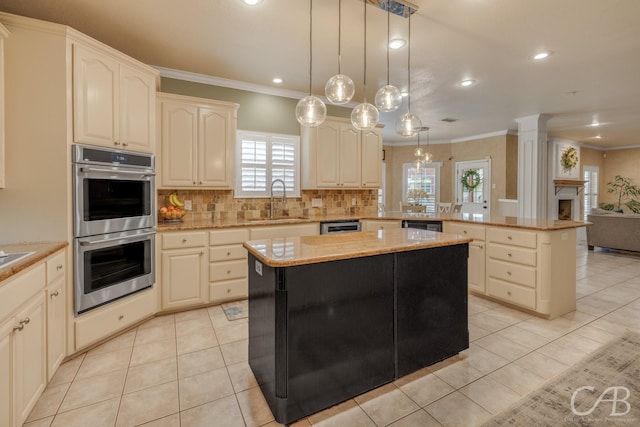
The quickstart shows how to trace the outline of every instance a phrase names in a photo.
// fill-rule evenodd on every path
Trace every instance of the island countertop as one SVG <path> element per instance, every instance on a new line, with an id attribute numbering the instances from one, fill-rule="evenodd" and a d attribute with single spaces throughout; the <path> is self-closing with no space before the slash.
<path id="1" fill-rule="evenodd" d="M 473 240 L 458 235 L 422 230 L 405 228 L 401 229 L 380 230 L 363 232 L 265 239 L 244 242 L 243 246 L 258 259 L 267 265 L 274 267 L 282 267 L 318 263 L 337 260 L 364 257 L 388 253 L 408 251 L 469 243 Z"/>

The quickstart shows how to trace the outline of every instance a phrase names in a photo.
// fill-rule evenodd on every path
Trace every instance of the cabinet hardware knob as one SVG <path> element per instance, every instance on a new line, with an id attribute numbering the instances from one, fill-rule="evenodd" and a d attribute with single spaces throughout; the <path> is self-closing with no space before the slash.
<path id="1" fill-rule="evenodd" d="M 507 275 L 511 276 L 512 273 L 509 271 L 507 271 Z"/>
<path id="2" fill-rule="evenodd" d="M 201 251 L 200 254 L 201 256 L 204 255 L 204 251 Z"/>
<path id="3" fill-rule="evenodd" d="M 128 146 L 128 143 L 122 143 L 123 146 Z"/>
<path id="4" fill-rule="evenodd" d="M 463 233 L 466 234 L 467 234 L 467 230 L 463 230 Z"/>
<path id="5" fill-rule="evenodd" d="M 185 238 L 181 241 L 184 243 L 188 242 L 187 241 L 187 239 Z"/>
<path id="6" fill-rule="evenodd" d="M 116 141 L 115 140 L 114 145 L 118 146 L 119 144 L 120 146 L 120 142 Z"/>
<path id="7" fill-rule="evenodd" d="M 120 320 L 124 319 L 125 316 L 121 314 L 120 316 L 119 314 L 118 320 Z"/>
<path id="8" fill-rule="evenodd" d="M 229 252 L 227 252 L 227 256 L 230 256 L 232 254 Z"/>
<path id="9" fill-rule="evenodd" d="M 203 181 L 199 181 L 199 184 L 202 185 L 203 183 Z"/>
<path id="10" fill-rule="evenodd" d="M 510 297 L 512 295 L 511 291 L 507 291 L 507 293 Z"/>
<path id="11" fill-rule="evenodd" d="M 193 184 L 196 184 L 196 181 L 193 181 Z"/>
<path id="12" fill-rule="evenodd" d="M 508 240 L 512 240 L 512 236 L 507 236 Z"/>
<path id="13" fill-rule="evenodd" d="M 512 253 L 508 253 L 508 257 L 512 257 Z"/>
<path id="14" fill-rule="evenodd" d="M 227 291 L 227 293 L 230 293 L 231 291 L 232 290 L 228 288 Z"/>
<path id="15" fill-rule="evenodd" d="M 482 249 L 483 249 L 483 245 L 479 245 L 479 248 Z"/>
<path id="16" fill-rule="evenodd" d="M 56 268 L 58 269 L 56 270 L 61 270 L 63 267 L 62 263 L 61 265 L 60 263 Z"/>
<path id="17" fill-rule="evenodd" d="M 55 290 L 57 291 L 55 291 L 52 293 L 51 294 L 52 299 L 53 297 L 57 297 L 59 295 L 59 291 Z"/>
<path id="18" fill-rule="evenodd" d="M 20 325 L 15 327 L 14 326 L 13 331 L 22 331 L 24 328 L 24 324 L 22 322 L 19 324 Z"/>
<path id="19" fill-rule="evenodd" d="M 227 274 L 231 274 L 231 270 L 227 270 Z"/>
<path id="20" fill-rule="evenodd" d="M 20 322 L 20 323 L 24 323 L 25 325 L 29 323 L 30 323 L 30 319 L 31 318 L 27 317 L 25 319 Z"/>

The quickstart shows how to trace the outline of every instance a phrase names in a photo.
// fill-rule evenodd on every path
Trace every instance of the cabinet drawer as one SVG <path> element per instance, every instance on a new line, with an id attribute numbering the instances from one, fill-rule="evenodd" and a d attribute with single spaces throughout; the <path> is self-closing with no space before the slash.
<path id="1" fill-rule="evenodd" d="M 482 226 L 472 225 L 461 223 L 446 223 L 445 232 L 448 233 L 460 235 L 471 238 L 475 240 L 485 241 L 485 227 Z"/>
<path id="2" fill-rule="evenodd" d="M 225 281 L 210 284 L 210 302 L 217 302 L 227 300 L 234 300 L 246 298 L 248 295 L 248 283 L 246 278 L 241 279 Z"/>
<path id="3" fill-rule="evenodd" d="M 51 284 L 57 279 L 64 276 L 66 269 L 66 250 L 54 255 L 46 261 L 46 273 L 47 277 L 46 280 L 47 284 Z"/>
<path id="4" fill-rule="evenodd" d="M 489 228 L 487 231 L 487 239 L 492 242 L 531 248 L 536 248 L 536 232 L 521 231 L 508 228 Z"/>
<path id="5" fill-rule="evenodd" d="M 536 305 L 536 297 L 535 290 L 509 283 L 493 278 L 489 278 L 487 285 L 487 294 L 489 295 L 511 303 L 534 309 Z"/>
<path id="6" fill-rule="evenodd" d="M 536 250 L 496 244 L 488 244 L 488 254 L 490 258 L 527 265 L 535 267 L 536 265 L 537 254 Z"/>
<path id="7" fill-rule="evenodd" d="M 240 278 L 247 277 L 247 260 L 237 260 L 239 261 L 219 262 L 210 264 L 209 271 L 209 281 L 212 282 L 216 281 Z"/>
<path id="8" fill-rule="evenodd" d="M 34 295 L 38 292 L 44 290 L 46 281 L 45 272 L 45 263 L 41 263 L 33 268 L 19 273 L 12 277 L 7 279 L 8 283 L 3 283 L 0 287 L 0 322 L 11 314 L 19 307 L 26 302 Z"/>
<path id="9" fill-rule="evenodd" d="M 117 301 L 76 318 L 75 323 L 75 344 L 76 350 L 98 341 L 147 317 L 155 313 L 157 304 L 157 295 L 154 288 Z"/>
<path id="10" fill-rule="evenodd" d="M 207 245 L 207 236 L 205 232 L 182 232 L 178 233 L 162 233 L 162 249 L 173 249 L 184 248 L 199 247 Z"/>
<path id="11" fill-rule="evenodd" d="M 515 283 L 533 288 L 535 288 L 536 278 L 536 270 L 535 268 L 518 264 L 505 262 L 492 259 L 489 259 L 487 263 L 487 274 L 492 277 Z"/>
<path id="12" fill-rule="evenodd" d="M 213 246 L 218 245 L 240 244 L 245 241 L 249 240 L 249 229 L 243 228 L 239 228 L 235 229 L 230 229 L 210 231 L 209 234 L 209 244 Z"/>
<path id="13" fill-rule="evenodd" d="M 242 245 L 234 244 L 236 245 L 215 246 L 210 248 L 209 253 L 209 260 L 213 262 L 219 261 L 247 259 L 247 251 Z"/>

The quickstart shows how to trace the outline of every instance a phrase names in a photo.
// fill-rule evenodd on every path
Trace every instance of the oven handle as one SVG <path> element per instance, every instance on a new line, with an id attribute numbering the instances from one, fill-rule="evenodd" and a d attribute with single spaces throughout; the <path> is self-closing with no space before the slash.
<path id="1" fill-rule="evenodd" d="M 155 173 L 151 172 L 147 172 L 133 171 L 121 169 L 115 171 L 111 169 L 107 169 L 91 167 L 81 167 L 80 170 L 82 172 L 93 172 L 110 173 L 127 174 L 134 175 L 151 176 L 155 176 Z"/>
<path id="2" fill-rule="evenodd" d="M 146 232 L 124 237 L 120 237 L 100 240 L 98 241 L 93 241 L 79 240 L 79 244 L 82 246 L 88 246 L 92 245 L 112 242 L 127 239 L 143 237 L 153 235 L 157 232 L 153 231 L 151 232 Z"/>

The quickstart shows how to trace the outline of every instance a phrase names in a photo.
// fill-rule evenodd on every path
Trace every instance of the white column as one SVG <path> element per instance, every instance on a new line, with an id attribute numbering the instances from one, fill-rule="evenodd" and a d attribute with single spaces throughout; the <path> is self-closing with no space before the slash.
<path id="1" fill-rule="evenodd" d="M 547 135 L 546 123 L 551 116 L 538 114 L 515 119 L 518 124 L 518 217 L 543 219 L 547 218 Z"/>

